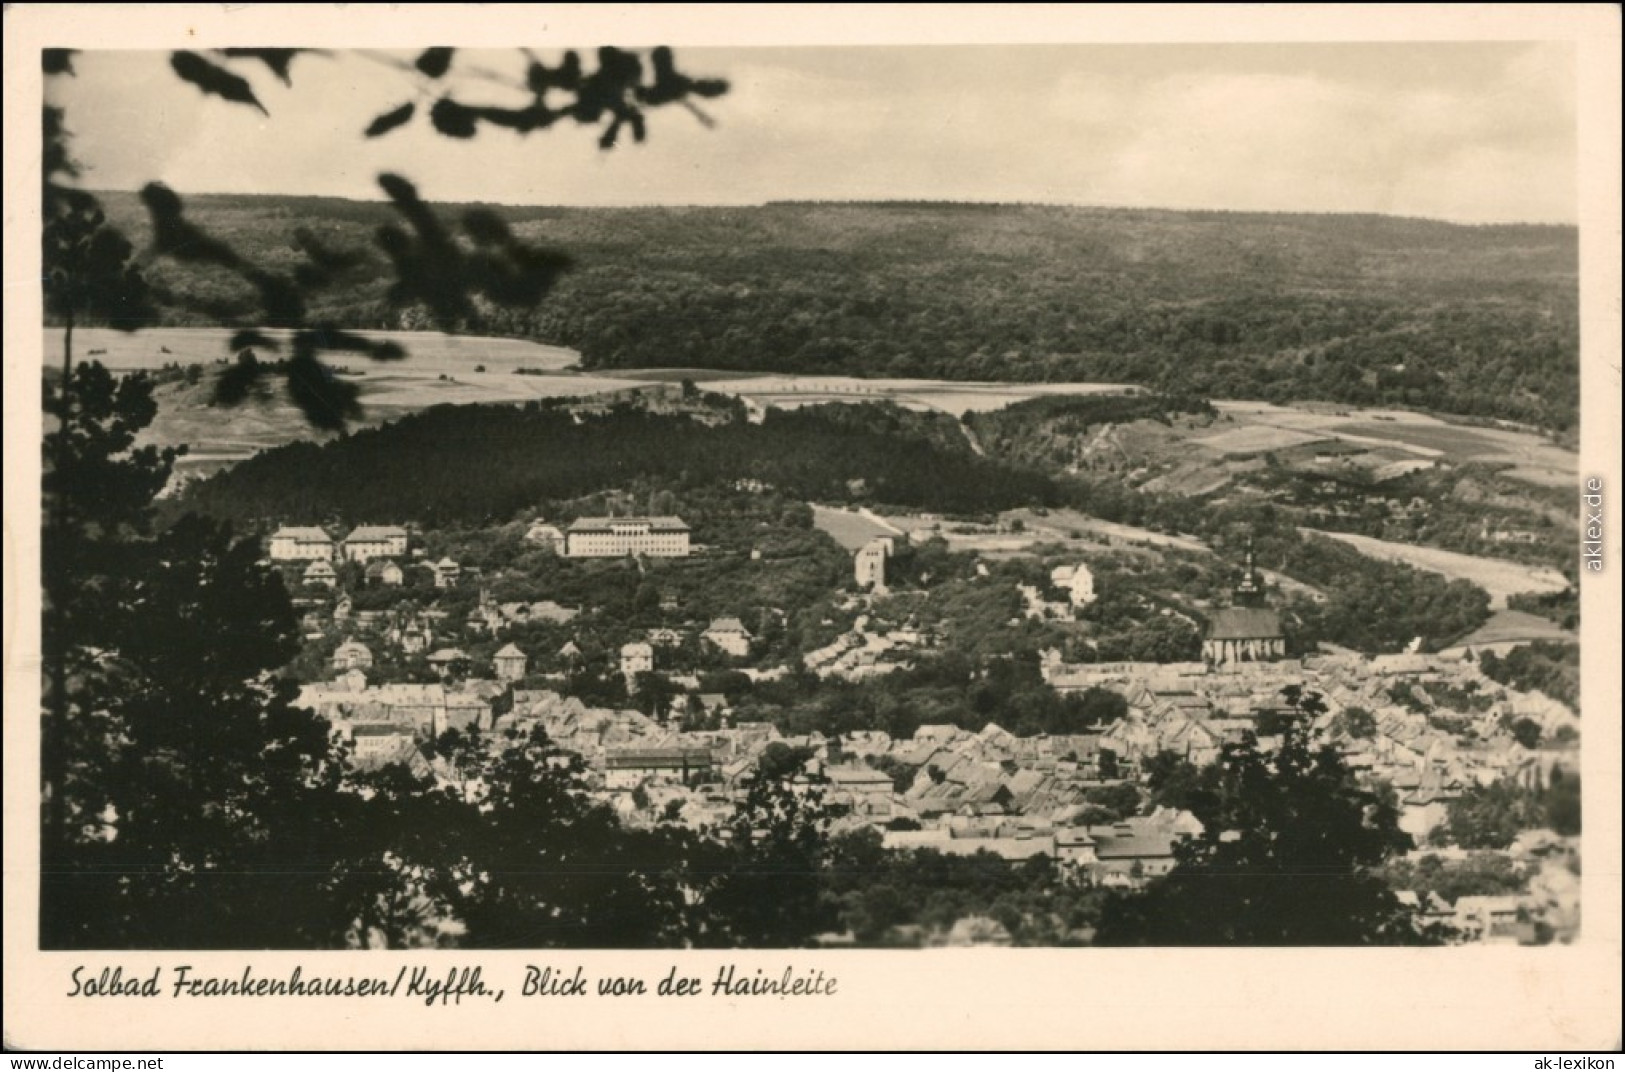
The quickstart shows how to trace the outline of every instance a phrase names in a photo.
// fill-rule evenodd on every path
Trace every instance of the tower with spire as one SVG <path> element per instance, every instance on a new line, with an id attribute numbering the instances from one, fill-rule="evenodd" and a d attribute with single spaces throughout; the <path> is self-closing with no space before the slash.
<path id="1" fill-rule="evenodd" d="M 1233 590 L 1231 606 L 1213 613 L 1203 645 L 1203 661 L 1214 667 L 1284 658 L 1285 646 L 1278 614 L 1267 605 L 1262 575 L 1258 569 L 1252 540 L 1249 536 L 1243 576 Z"/>

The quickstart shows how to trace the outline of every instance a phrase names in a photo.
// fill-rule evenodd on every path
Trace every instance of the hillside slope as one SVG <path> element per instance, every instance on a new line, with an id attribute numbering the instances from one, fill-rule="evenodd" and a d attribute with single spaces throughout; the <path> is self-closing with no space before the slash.
<path id="1" fill-rule="evenodd" d="M 543 340 L 579 349 L 588 368 L 685 367 L 1021 381 L 1124 380 L 1207 397 L 1403 405 L 1571 428 L 1578 410 L 1577 232 L 1556 226 L 1468 226 L 1390 217 L 1241 214 L 1023 206 L 794 203 L 712 208 L 500 208 L 521 237 L 567 250 L 577 263 L 553 295 L 532 311 L 494 310 L 467 329 Z M 370 259 L 346 286 L 316 300 L 312 315 L 350 328 L 427 327 L 421 311 L 388 307 L 386 266 L 371 237 L 392 211 L 382 204 L 271 196 L 198 196 L 187 201 L 191 218 L 262 264 L 292 264 L 294 231 L 305 227 L 327 245 L 368 250 Z M 252 319 L 248 293 L 191 269 L 160 261 L 150 273 L 169 293 L 168 322 L 197 324 Z M 133 194 L 104 194 L 109 215 L 141 244 L 148 226 Z"/>

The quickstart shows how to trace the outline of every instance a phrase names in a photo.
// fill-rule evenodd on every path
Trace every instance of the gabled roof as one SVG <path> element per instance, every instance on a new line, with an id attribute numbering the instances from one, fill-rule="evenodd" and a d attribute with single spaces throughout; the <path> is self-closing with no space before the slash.
<path id="1" fill-rule="evenodd" d="M 323 529 L 313 526 L 283 526 L 271 535 L 273 539 L 282 538 L 289 538 L 300 541 L 332 542 L 332 538 Z"/>
<path id="2" fill-rule="evenodd" d="M 1209 640 L 1275 639 L 1282 636 L 1279 617 L 1275 611 L 1265 608 L 1233 607 L 1216 611 L 1211 618 L 1208 633 Z"/>
<path id="3" fill-rule="evenodd" d="M 726 617 L 713 620 L 706 631 L 708 633 L 741 633 L 749 636 L 748 631 L 739 619 L 731 617 Z"/>
<path id="4" fill-rule="evenodd" d="M 505 658 L 524 657 L 524 653 L 511 642 L 495 653 L 495 658 Z"/>
<path id="5" fill-rule="evenodd" d="M 383 540 L 390 539 L 402 539 L 407 537 L 407 531 L 401 526 L 359 526 L 346 537 L 346 541 Z"/>

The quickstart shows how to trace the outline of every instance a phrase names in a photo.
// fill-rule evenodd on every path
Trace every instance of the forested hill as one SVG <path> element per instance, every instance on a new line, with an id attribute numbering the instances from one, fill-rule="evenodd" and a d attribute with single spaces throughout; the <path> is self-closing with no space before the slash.
<path id="1" fill-rule="evenodd" d="M 891 407 L 830 405 L 767 413 L 764 423 L 750 423 L 741 415 L 716 426 L 621 405 L 602 415 L 576 415 L 560 404 L 531 404 L 439 406 L 320 445 L 304 441 L 270 449 L 192 486 L 164 507 L 171 517 L 193 510 L 252 528 L 268 521 L 361 523 L 379 517 L 426 524 L 504 522 L 520 511 L 649 480 L 674 489 L 754 480 L 794 498 L 864 502 L 954 513 L 985 513 L 1021 505 L 1054 504 L 1058 490 L 1043 474 L 975 456 L 960 435 L 936 434 L 929 422 L 952 423 L 952 417 L 909 414 Z"/>
<path id="2" fill-rule="evenodd" d="M 1399 218 L 908 203 L 776 203 L 748 208 L 499 208 L 521 237 L 569 252 L 578 266 L 539 308 L 493 312 L 469 329 L 575 346 L 590 367 L 698 367 L 958 379 L 1128 381 L 1206 397 L 1397 404 L 1571 428 L 1578 412 L 1577 232 L 1558 226 L 1468 226 Z M 350 327 L 424 327 L 418 313 L 387 308 L 385 262 L 371 244 L 373 229 L 392 214 L 384 204 L 272 196 L 199 196 L 187 200 L 191 218 L 263 264 L 287 262 L 292 233 L 306 226 L 327 244 L 371 249 L 377 270 L 317 301 L 314 314 Z M 171 323 L 209 323 L 244 316 L 252 306 L 216 280 L 165 261 L 152 270 L 173 295 L 203 299 L 206 316 L 170 305 Z M 148 228 L 133 194 L 105 194 L 109 214 L 141 244 Z"/>

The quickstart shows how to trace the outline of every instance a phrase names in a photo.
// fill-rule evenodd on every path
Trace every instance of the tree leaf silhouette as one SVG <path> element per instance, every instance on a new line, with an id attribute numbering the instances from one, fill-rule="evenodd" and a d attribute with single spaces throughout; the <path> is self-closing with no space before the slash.
<path id="1" fill-rule="evenodd" d="M 541 62 L 533 60 L 527 70 L 527 84 L 529 89 L 539 96 L 551 88 L 573 91 L 579 87 L 582 76 L 580 58 L 577 52 L 570 50 L 563 55 L 559 68 L 550 68 Z"/>
<path id="2" fill-rule="evenodd" d="M 252 349 L 244 347 L 238 354 L 236 361 L 222 373 L 215 383 L 214 402 L 222 406 L 234 406 L 244 401 L 261 379 L 265 370 Z"/>
<path id="3" fill-rule="evenodd" d="M 76 50 L 60 48 L 48 48 L 42 50 L 42 70 L 46 76 L 63 74 L 74 75 L 72 56 Z"/>
<path id="4" fill-rule="evenodd" d="M 341 431 L 348 421 L 360 415 L 359 386 L 340 379 L 317 359 L 310 340 L 296 341 L 297 351 L 287 365 L 287 380 L 290 396 L 308 421 L 317 428 L 330 431 Z"/>
<path id="5" fill-rule="evenodd" d="M 259 60 L 268 68 L 286 85 L 291 86 L 290 65 L 294 56 L 310 50 L 295 48 L 227 48 L 219 51 L 228 58 L 249 58 Z"/>
<path id="6" fill-rule="evenodd" d="M 449 69 L 454 52 L 454 48 L 446 47 L 434 47 L 426 50 L 418 56 L 414 65 L 421 72 L 431 78 L 437 79 L 443 77 Z"/>
<path id="7" fill-rule="evenodd" d="M 364 131 L 364 136 L 368 138 L 379 137 L 409 122 L 415 113 L 415 102 L 408 101 L 400 106 L 376 117 Z"/>
<path id="8" fill-rule="evenodd" d="M 206 94 L 215 95 L 232 102 L 251 105 L 267 116 L 269 112 L 258 99 L 246 79 L 209 61 L 199 54 L 187 51 L 177 51 L 171 55 L 171 67 L 180 78 L 195 85 Z"/>
<path id="9" fill-rule="evenodd" d="M 431 120 L 436 130 L 449 137 L 465 139 L 474 137 L 477 131 L 474 110 L 449 98 L 442 98 L 436 101 L 431 111 Z"/>
<path id="10" fill-rule="evenodd" d="M 274 351 L 281 348 L 278 340 L 254 329 L 243 329 L 234 333 L 227 346 L 232 350 L 241 352 L 252 347 L 257 347 Z"/>
<path id="11" fill-rule="evenodd" d="M 152 243 L 154 251 L 184 262 L 209 263 L 232 269 L 241 268 L 242 260 L 227 244 L 211 237 L 184 218 L 183 202 L 175 192 L 161 183 L 152 182 L 143 187 L 139 196 L 149 213 L 153 232 Z"/>

